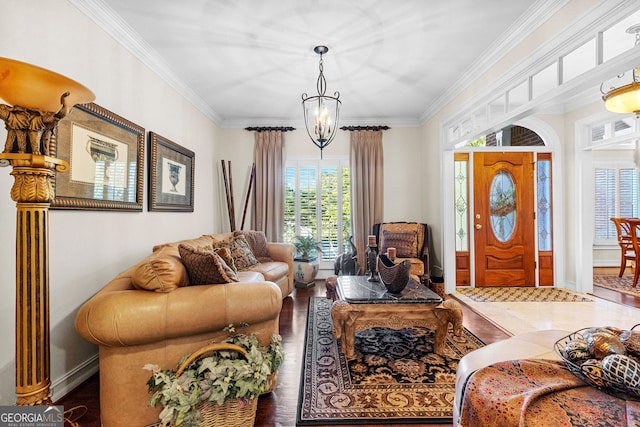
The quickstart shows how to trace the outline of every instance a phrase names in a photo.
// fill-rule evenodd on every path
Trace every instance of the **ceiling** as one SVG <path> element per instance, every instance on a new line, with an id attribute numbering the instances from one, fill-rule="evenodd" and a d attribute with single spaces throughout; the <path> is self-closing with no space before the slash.
<path id="1" fill-rule="evenodd" d="M 542 1 L 524 0 L 306 0 L 102 0 L 100 12 L 119 28 L 120 37 L 147 63 L 185 92 L 206 114 L 223 127 L 302 125 L 301 93 L 315 94 L 319 57 L 312 49 L 320 43 L 330 48 L 324 58 L 324 72 L 327 83 L 327 95 L 339 90 L 342 102 L 341 124 L 417 125 L 458 84 L 488 58 L 499 59 L 499 49 Z"/>

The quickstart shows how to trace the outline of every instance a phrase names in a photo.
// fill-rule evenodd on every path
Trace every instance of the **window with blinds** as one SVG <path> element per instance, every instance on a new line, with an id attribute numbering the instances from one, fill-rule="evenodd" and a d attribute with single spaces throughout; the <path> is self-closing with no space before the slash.
<path id="1" fill-rule="evenodd" d="M 595 184 L 595 241 L 617 240 L 615 225 L 609 218 L 616 217 L 638 217 L 639 176 L 637 168 L 596 167 L 594 172 Z"/>
<path id="2" fill-rule="evenodd" d="M 308 236 L 313 236 L 320 242 L 324 252 L 319 255 L 319 260 L 325 263 L 324 268 L 333 263 L 337 255 L 349 249 L 348 239 L 351 234 L 350 176 L 347 159 L 326 160 L 310 160 L 288 161 L 285 168 L 285 201 L 284 238 L 285 242 L 295 243 L 297 235 Z"/>

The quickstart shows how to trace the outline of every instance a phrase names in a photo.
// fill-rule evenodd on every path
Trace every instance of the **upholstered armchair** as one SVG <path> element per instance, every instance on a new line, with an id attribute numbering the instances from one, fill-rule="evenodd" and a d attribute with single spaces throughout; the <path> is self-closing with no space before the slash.
<path id="1" fill-rule="evenodd" d="M 386 253 L 389 247 L 396 248 L 396 263 L 407 259 L 411 261 L 411 275 L 417 280 L 425 284 L 429 284 L 429 230 L 427 224 L 411 222 L 387 222 L 373 225 L 373 233 L 376 237 L 379 253 Z"/>

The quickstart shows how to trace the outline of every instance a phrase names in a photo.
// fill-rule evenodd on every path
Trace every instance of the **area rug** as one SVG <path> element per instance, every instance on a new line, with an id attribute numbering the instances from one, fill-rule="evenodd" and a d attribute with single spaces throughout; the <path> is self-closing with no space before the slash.
<path id="1" fill-rule="evenodd" d="M 577 293 L 565 289 L 551 288 L 517 287 L 492 287 L 490 288 L 457 288 L 456 291 L 474 301 L 479 302 L 591 302 L 592 300 Z"/>
<path id="2" fill-rule="evenodd" d="M 386 328 L 373 328 L 355 334 L 356 359 L 347 362 L 332 334 L 331 300 L 312 296 L 310 300 L 306 331 L 305 350 L 299 398 L 297 424 L 302 425 L 333 424 L 451 423 L 457 364 L 462 356 L 484 345 L 478 338 L 465 329 L 464 337 L 454 337 L 450 331 L 447 337 L 445 355 L 441 356 L 433 353 L 434 332 L 423 326 L 409 327 L 397 331 Z"/>
<path id="3" fill-rule="evenodd" d="M 593 276 L 593 285 L 617 291 L 623 293 L 631 295 L 640 297 L 640 289 L 638 288 L 640 284 L 633 288 L 633 276 L 625 276 L 621 277 L 615 276 Z"/>

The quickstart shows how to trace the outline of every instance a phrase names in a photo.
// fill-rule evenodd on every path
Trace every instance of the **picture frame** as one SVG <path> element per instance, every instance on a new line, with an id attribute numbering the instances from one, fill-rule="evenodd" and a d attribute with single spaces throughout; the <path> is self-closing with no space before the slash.
<path id="1" fill-rule="evenodd" d="M 194 188 L 195 156 L 194 152 L 187 149 L 154 132 L 149 132 L 149 169 L 148 210 L 156 211 L 193 212 L 194 208 Z"/>
<path id="2" fill-rule="evenodd" d="M 69 162 L 69 170 L 65 173 L 57 173 L 54 184 L 55 198 L 51 205 L 52 209 L 127 211 L 142 211 L 143 207 L 144 128 L 94 103 L 76 105 L 68 115 L 60 121 L 50 144 L 50 155 Z"/>

